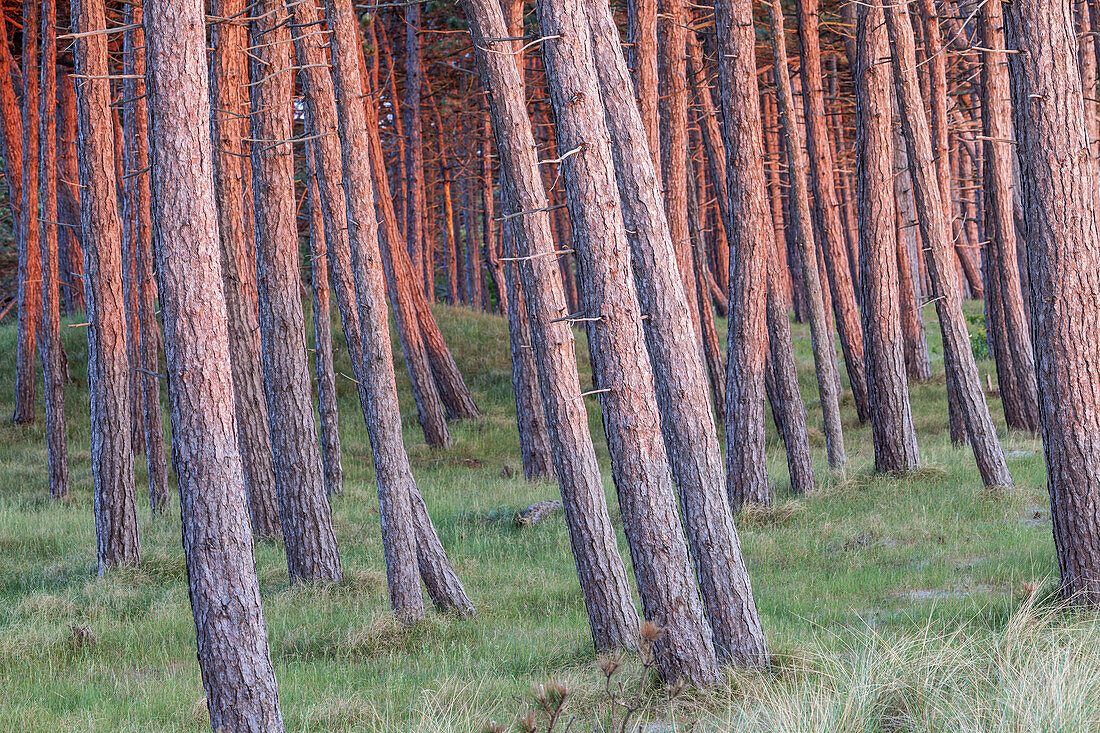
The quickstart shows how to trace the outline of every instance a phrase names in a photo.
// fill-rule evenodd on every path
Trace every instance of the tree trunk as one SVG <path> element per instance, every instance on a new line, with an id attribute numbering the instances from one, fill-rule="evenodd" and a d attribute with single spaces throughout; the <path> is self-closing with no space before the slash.
<path id="1" fill-rule="evenodd" d="M 694 269 L 692 259 L 687 209 L 688 97 L 686 63 L 685 25 L 688 19 L 684 0 L 659 0 L 657 22 L 659 84 L 661 91 L 658 100 L 660 123 L 659 133 L 661 168 L 659 184 L 663 186 L 663 199 L 667 220 L 667 226 L 682 286 L 681 291 L 686 299 L 689 321 L 696 334 L 696 349 L 702 347 Z"/>
<path id="2" fill-rule="evenodd" d="M 884 9 L 892 48 L 895 84 L 916 203 L 927 265 L 943 338 L 945 369 L 955 375 L 956 393 L 980 474 L 986 487 L 999 490 L 1011 487 L 1013 483 L 984 396 L 961 304 L 961 298 L 952 269 L 950 236 L 939 188 L 933 175 L 934 163 L 932 142 L 916 75 L 915 41 L 908 12 L 900 6 L 890 5 Z"/>
<path id="3" fill-rule="evenodd" d="M 214 23 L 211 29 L 213 50 L 210 75 L 211 123 L 214 143 L 215 186 L 221 247 L 220 261 L 224 284 L 237 430 L 237 442 L 243 465 L 253 535 L 260 540 L 273 539 L 282 532 L 275 495 L 275 480 L 271 440 L 268 430 L 268 407 L 263 389 L 254 232 L 250 161 L 244 141 L 249 106 L 246 92 L 248 80 L 246 59 L 247 29 L 242 23 Z M 245 12 L 246 0 L 215 0 L 211 10 L 216 17 L 233 18 Z"/>
<path id="4" fill-rule="evenodd" d="M 767 198 L 762 161 L 762 128 L 756 94 L 746 101 L 743 91 L 757 87 L 751 2 L 747 0 L 722 0 L 714 7 L 718 32 L 719 82 L 727 157 L 728 192 L 731 220 L 740 224 L 727 233 L 731 251 L 727 373 L 726 445 L 727 453 L 727 484 L 731 505 L 736 511 L 745 503 L 769 503 L 764 444 L 764 376 L 766 345 L 765 304 L 757 292 L 767 280 Z"/>
<path id="5" fill-rule="evenodd" d="M 658 0 L 629 0 L 626 5 L 627 11 L 627 31 L 630 67 L 632 71 L 633 86 L 645 130 L 648 149 L 652 157 L 657 175 L 661 173 L 660 117 L 659 108 L 658 25 Z"/>
<path id="6" fill-rule="evenodd" d="M 729 247 L 726 222 L 729 215 L 729 199 L 722 193 L 727 190 L 726 160 L 724 146 L 721 139 L 718 116 L 713 103 L 701 46 L 694 32 L 689 32 L 687 36 L 688 72 L 698 110 L 698 122 L 706 153 L 705 158 L 709 178 L 715 190 L 715 197 L 719 214 L 719 225 L 716 232 L 717 249 L 715 255 L 716 265 L 715 270 L 716 278 L 725 298 L 728 291 L 729 257 Z M 725 306 L 728 310 L 728 299 Z"/>
<path id="7" fill-rule="evenodd" d="M 414 619 L 424 615 L 423 599 L 412 564 L 415 553 L 420 572 L 437 607 L 469 615 L 474 609 L 446 556 L 415 483 L 403 441 L 390 342 L 370 157 L 381 142 L 361 100 L 363 85 L 360 75 L 362 44 L 350 0 L 326 0 L 326 15 L 332 32 L 330 42 L 333 75 L 323 70 L 319 40 L 308 40 L 299 29 L 312 27 L 317 13 L 311 2 L 292 5 L 300 57 L 309 122 L 313 130 L 339 130 L 339 143 L 330 135 L 318 138 L 318 185 L 327 232 L 339 246 L 332 253 L 346 275 L 333 275 L 374 459 L 391 604 L 398 617 Z M 396 225 L 391 202 L 387 202 L 388 218 Z M 335 177 L 336 170 L 343 171 L 343 188 Z"/>
<path id="8" fill-rule="evenodd" d="M 931 380 L 931 368 L 923 319 L 923 310 L 915 287 L 913 261 L 913 256 L 919 256 L 923 245 L 920 239 L 907 155 L 900 131 L 896 129 L 894 140 L 894 186 L 897 228 L 896 245 L 898 268 L 899 301 L 906 371 L 911 381 L 924 382 Z"/>
<path id="9" fill-rule="evenodd" d="M 813 205 L 812 209 L 814 230 L 824 256 L 834 312 L 845 364 L 860 421 L 868 420 L 867 384 L 860 319 L 842 221 L 840 204 L 834 185 L 835 162 L 828 130 L 818 24 L 819 10 L 818 0 L 800 0 L 796 5 L 802 81 L 802 103 L 806 132 L 806 147 L 809 164 L 809 182 Z"/>
<path id="10" fill-rule="evenodd" d="M 135 282 L 139 325 L 137 351 L 141 389 L 142 413 L 150 507 L 153 514 L 166 510 L 170 501 L 160 399 L 159 370 L 159 351 L 160 337 L 156 311 L 151 225 L 147 109 L 140 105 L 146 89 L 143 79 L 145 72 L 144 30 L 139 25 L 125 32 L 123 74 L 135 76 L 123 80 L 124 155 L 127 177 L 125 183 L 126 221 L 134 227 L 132 238 Z M 124 25 L 139 24 L 143 15 L 140 6 L 125 6 Z"/>
<path id="11" fill-rule="evenodd" d="M 786 305 L 775 283 L 780 268 L 776 253 L 777 242 L 768 251 L 769 283 L 767 289 L 767 315 L 770 354 L 766 367 L 767 392 L 776 424 L 785 448 L 792 492 L 802 494 L 812 490 L 815 485 L 807 427 L 806 409 L 799 388 L 797 370 L 793 352 L 790 324 Z"/>
<path id="12" fill-rule="evenodd" d="M 88 374 L 90 398 L 92 470 L 98 563 L 100 573 L 122 564 L 138 563 L 140 556 L 134 492 L 133 456 L 131 450 L 130 374 L 126 353 L 126 322 L 123 298 L 120 221 L 118 216 L 113 131 L 111 120 L 107 36 L 101 32 L 107 27 L 103 0 L 72 0 L 70 12 L 73 32 L 80 35 L 73 46 L 77 77 L 77 101 L 79 126 L 78 147 L 81 191 L 81 225 L 85 249 L 85 288 L 88 311 Z M 25 175 L 24 185 L 31 186 Z"/>
<path id="13" fill-rule="evenodd" d="M 898 276 L 895 203 L 892 183 L 894 174 L 892 112 L 889 67 L 881 61 L 889 55 L 881 7 L 876 4 L 855 5 L 858 35 L 850 61 L 856 81 L 857 163 L 857 198 L 859 226 L 862 320 L 876 472 L 905 473 L 919 468 L 919 455 L 906 380 L 898 295 Z"/>
<path id="14" fill-rule="evenodd" d="M 247 513 L 245 477 L 237 443 L 225 297 L 219 265 L 218 223 L 210 136 L 199 134 L 210 123 L 203 2 L 195 0 L 145 0 L 145 18 L 153 214 L 158 280 L 164 319 L 174 464 L 180 490 L 183 537 L 191 604 L 196 628 L 197 654 L 213 730 L 283 731 L 276 682 L 267 643 Z"/>
<path id="15" fill-rule="evenodd" d="M 513 390 L 517 413 L 517 425 L 524 475 L 527 480 L 552 478 L 554 469 L 544 407 L 540 401 L 536 362 L 531 343 L 531 336 L 523 289 L 517 269 L 514 221 L 506 218 L 502 223 L 502 235 L 506 260 L 504 264 Z M 523 35 L 523 0 L 506 0 L 503 7 L 506 14 L 507 37 L 517 38 Z M 523 54 L 521 41 L 512 41 L 512 53 L 522 85 Z M 506 174 L 502 168 L 499 174 L 503 193 Z"/>
<path id="16" fill-rule="evenodd" d="M 423 74 L 420 41 L 421 8 L 419 3 L 409 3 L 405 8 L 406 54 L 404 133 L 406 140 L 405 175 L 407 198 L 405 212 L 405 229 L 407 250 L 412 263 L 413 274 L 430 300 L 434 298 L 434 285 L 431 275 L 433 268 L 430 253 L 423 227 L 426 203 L 424 176 L 424 159 L 421 114 L 421 90 Z"/>
<path id="17" fill-rule="evenodd" d="M 59 180 L 59 206 L 64 213 L 63 220 L 71 226 L 64 227 L 66 257 L 61 266 L 67 273 L 69 285 L 66 304 L 69 313 L 85 310 L 83 275 L 83 249 L 79 226 L 80 213 L 77 154 L 77 118 L 75 92 L 75 82 L 72 74 L 66 73 L 62 76 L 59 115 L 59 165 L 61 173 Z"/>
<path id="18" fill-rule="evenodd" d="M 59 265 L 58 248 L 56 112 L 57 108 L 56 71 L 57 50 L 56 41 L 57 14 L 55 0 L 42 0 L 40 21 L 42 57 L 41 61 L 38 140 L 39 148 L 38 182 L 40 189 L 41 213 L 39 226 L 42 257 L 42 314 L 39 349 L 42 357 L 46 424 L 47 460 L 50 494 L 54 499 L 67 497 L 70 493 L 67 449 L 64 388 L 66 381 L 60 331 Z"/>
<path id="19" fill-rule="evenodd" d="M 723 487 L 723 471 L 716 426 L 708 399 L 707 367 L 689 309 L 692 301 L 685 297 L 671 227 L 663 217 L 657 179 L 650 155 L 631 142 L 645 136 L 641 116 L 629 93 L 629 75 L 609 7 L 598 1 L 588 4 L 595 66 L 598 76 L 610 146 L 630 250 L 635 290 L 646 319 L 642 322 L 655 388 L 665 452 L 678 488 L 685 526 L 719 660 L 743 666 L 767 663 L 767 652 L 739 542 Z M 668 166 L 664 183 L 670 185 L 677 176 Z M 683 194 L 689 194 L 685 165 Z M 598 378 L 600 387 L 617 384 Z M 687 283 L 696 288 L 694 277 Z"/>
<path id="20" fill-rule="evenodd" d="M 630 252 L 617 191 L 614 165 L 593 55 L 590 22 L 575 6 L 556 0 L 538 0 L 540 33 L 557 38 L 542 44 L 551 101 L 555 115 L 559 147 L 565 150 L 583 149 L 561 162 L 571 215 L 573 243 L 581 273 L 582 305 L 612 464 L 612 470 L 645 617 L 666 631 L 656 645 L 658 668 L 664 680 L 682 679 L 691 684 L 710 685 L 720 680 L 711 630 L 704 619 L 677 506 L 671 471 L 662 438 L 653 377 L 646 352 L 637 294 L 631 276 Z"/>
<path id="21" fill-rule="evenodd" d="M 1014 429 L 1038 432 L 1040 424 L 1034 356 L 1023 300 L 1017 258 L 1017 241 L 1013 218 L 1014 211 L 1012 170 L 1014 154 L 1009 142 L 1012 138 L 1010 92 L 1004 41 L 1002 8 L 998 1 L 982 4 L 980 22 L 982 54 L 982 106 L 984 164 L 983 168 L 985 229 L 989 242 L 986 248 L 986 290 L 990 323 L 1000 391 L 1007 424 Z"/>
<path id="22" fill-rule="evenodd" d="M 31 423 L 35 418 L 36 370 L 35 368 L 37 339 L 42 311 L 41 274 L 41 249 L 39 221 L 38 142 L 39 87 L 37 56 L 38 52 L 38 0 L 27 0 L 23 6 L 23 38 L 22 151 L 21 198 L 19 224 L 18 251 L 16 376 L 13 419 L 16 424 Z"/>
<path id="23" fill-rule="evenodd" d="M 1040 410 L 1055 542 L 1063 594 L 1073 602 L 1093 606 L 1100 605 L 1100 528 L 1094 520 L 1100 495 L 1100 446 L 1093 437 L 1100 433 L 1096 371 L 1100 358 L 1100 324 L 1094 319 L 1080 317 L 1081 303 L 1094 303 L 1100 296 L 1100 237 L 1093 212 L 1097 206 L 1097 174 L 1090 156 L 1083 114 L 1083 94 L 1076 68 L 1077 44 L 1068 0 L 1018 0 L 1007 7 L 1014 50 L 1009 59 L 1022 186 L 1031 295 L 1031 329 L 1035 351 Z"/>
<path id="24" fill-rule="evenodd" d="M 12 230 L 20 258 L 23 252 L 21 221 L 22 204 L 23 150 L 23 132 L 22 113 L 13 82 L 15 63 L 10 50 L 7 25 L 7 13 L 0 13 L 0 67 L 3 71 L 0 76 L 0 141 L 2 147 L 4 168 L 3 172 L 7 194 L 7 201 L 11 214 Z"/>
<path id="25" fill-rule="evenodd" d="M 343 472 L 333 353 L 329 283 L 329 243 L 324 229 L 316 177 L 316 159 L 311 141 L 307 154 L 310 225 L 309 229 L 312 301 L 313 314 L 315 371 L 320 419 L 321 448 L 325 491 L 329 496 L 342 494 Z"/>
<path id="26" fill-rule="evenodd" d="M 484 85 L 502 167 L 503 201 L 508 215 L 528 212 L 512 218 L 518 273 L 524 283 L 532 349 L 538 364 L 538 378 L 568 530 L 595 647 L 598 651 L 635 646 L 638 620 L 623 562 L 617 546 L 591 436 L 577 371 L 574 339 L 570 324 L 563 319 L 569 312 L 554 257 L 554 240 L 550 235 L 550 213 L 538 161 L 538 154 L 524 100 L 524 85 L 508 56 L 482 51 L 493 43 L 487 39 L 509 36 L 497 0 L 466 0 L 463 5 L 475 44 L 478 65 Z"/>
<path id="27" fill-rule="evenodd" d="M 292 126 L 291 102 L 293 82 L 287 16 L 280 0 L 262 0 L 251 23 L 251 147 L 261 347 L 276 486 L 290 581 L 339 580 L 342 574 L 336 540 L 332 527 L 330 507 L 325 493 L 312 404 L 299 276 L 298 242 L 293 185 Z"/>
<path id="28" fill-rule="evenodd" d="M 828 461 L 833 468 L 843 469 L 847 461 L 840 414 L 839 377 L 832 329 L 825 310 L 817 257 L 818 252 L 810 207 L 806 163 L 803 157 L 801 135 L 798 127 L 787 59 L 783 12 L 780 3 L 770 4 L 769 9 L 778 109 L 787 156 L 794 231 L 801 259 L 805 290 L 807 295 L 815 366 L 823 415 Z"/>

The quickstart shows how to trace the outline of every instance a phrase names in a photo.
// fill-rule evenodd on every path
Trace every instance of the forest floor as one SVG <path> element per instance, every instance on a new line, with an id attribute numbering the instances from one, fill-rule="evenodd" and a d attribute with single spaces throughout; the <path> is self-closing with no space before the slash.
<path id="1" fill-rule="evenodd" d="M 807 327 L 794 325 L 803 392 L 810 415 L 819 489 L 807 496 L 791 497 L 783 450 L 769 421 L 768 461 L 777 507 L 740 516 L 737 523 L 774 664 L 767 672 L 729 673 L 728 684 L 712 692 L 687 691 L 673 701 L 652 686 L 642 692 L 643 730 L 849 730 L 1096 730 L 1100 722 L 1100 631 L 1093 617 L 1058 608 L 1051 596 L 1056 575 L 1040 440 L 1005 432 L 999 399 L 989 396 L 1017 488 L 998 498 L 984 493 L 970 451 L 950 446 L 939 333 L 930 307 L 925 314 L 936 378 L 911 390 L 924 469 L 905 478 L 872 476 L 870 430 L 858 424 L 849 391 L 843 404 L 850 465 L 845 479 L 827 471 Z M 470 619 L 435 615 L 411 629 L 397 629 L 388 614 L 376 495 L 367 438 L 350 380 L 338 377 L 346 484 L 333 506 L 346 580 L 338 586 L 291 587 L 281 546 L 260 544 L 256 558 L 283 713 L 289 730 L 477 731 L 490 719 L 509 726 L 533 701 L 532 685 L 560 679 L 570 691 L 564 718 L 573 731 L 597 730 L 607 710 L 562 516 L 519 529 L 514 516 L 533 502 L 558 498 L 556 483 L 523 481 L 515 429 L 506 326 L 499 317 L 440 307 L 440 325 L 485 417 L 451 426 L 456 446 L 447 452 L 430 451 L 421 438 L 402 360 L 397 362 L 406 438 L 414 469 L 439 533 L 479 612 Z M 176 499 L 170 514 L 152 521 L 144 495 L 144 461 L 137 461 L 142 565 L 96 577 L 83 328 L 63 327 L 74 378 L 67 397 L 74 497 L 61 505 L 47 499 L 43 424 L 11 426 L 15 331 L 0 327 L 0 635 L 0 730 L 41 731 L 200 730 L 209 725 L 195 654 Z M 608 465 L 595 400 L 587 399 L 602 465 Z M 638 663 L 629 659 L 619 678 L 632 689 Z M 338 345 L 338 372 L 350 373 L 345 349 Z M 994 364 L 983 358 L 979 371 L 996 383 Z M 971 303 L 973 328 L 982 321 Z"/>

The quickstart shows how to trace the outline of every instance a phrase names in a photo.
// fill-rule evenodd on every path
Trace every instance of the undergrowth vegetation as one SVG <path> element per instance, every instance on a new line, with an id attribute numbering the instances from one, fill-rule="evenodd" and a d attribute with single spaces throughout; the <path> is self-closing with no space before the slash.
<path id="1" fill-rule="evenodd" d="M 441 307 L 439 322 L 485 417 L 453 425 L 454 449 L 434 453 L 422 441 L 400 356 L 397 362 L 406 438 L 416 475 L 442 540 L 479 611 L 473 619 L 435 615 L 413 628 L 400 628 L 389 615 L 369 446 L 351 381 L 338 376 L 346 483 L 332 508 L 347 580 L 338 586 L 291 587 L 281 546 L 262 543 L 255 555 L 287 729 L 307 731 L 478 731 L 490 724 L 518 731 L 532 709 L 540 731 L 549 723 L 539 701 L 565 692 L 555 730 L 606 730 L 609 712 L 621 723 L 624 703 L 635 707 L 626 731 L 1072 731 L 1100 729 L 1100 631 L 1093 617 L 1062 609 L 1052 597 L 1055 567 L 1040 441 L 1032 436 L 1005 432 L 998 398 L 988 395 L 1017 486 L 1003 497 L 984 493 L 969 450 L 950 446 L 938 329 L 927 308 L 934 381 L 912 387 L 912 398 L 924 469 L 907 477 L 873 476 L 869 429 L 858 424 L 849 392 L 843 404 L 850 467 L 844 477 L 828 472 L 807 329 L 795 323 L 795 341 L 815 452 L 818 489 L 806 496 L 791 496 L 782 446 L 769 422 L 769 474 L 774 480 L 775 506 L 744 513 L 737 522 L 774 663 L 765 671 L 733 674 L 715 691 L 661 689 L 640 672 L 645 658 L 623 656 L 610 679 L 592 647 L 561 512 L 535 524 L 517 524 L 516 515 L 535 502 L 559 498 L 555 483 L 525 483 L 519 465 L 506 329 L 500 318 Z M 0 424 L 0 729 L 28 731 L 203 730 L 208 724 L 197 664 L 176 506 L 164 519 L 149 519 L 141 460 L 138 480 L 143 564 L 98 578 L 95 569 L 83 328 L 63 328 L 74 379 L 67 396 L 74 499 L 59 505 L 47 499 L 43 426 Z M 11 325 L 0 327 L 0 415 L 11 415 L 15 333 Z M 982 382 L 997 383 L 993 363 L 981 359 Z M 588 399 L 593 435 L 602 435 L 594 398 Z M 337 344 L 338 371 L 350 375 L 346 351 Z M 581 337 L 582 385 L 590 383 Z M 623 684 L 616 709 L 608 696 Z"/>

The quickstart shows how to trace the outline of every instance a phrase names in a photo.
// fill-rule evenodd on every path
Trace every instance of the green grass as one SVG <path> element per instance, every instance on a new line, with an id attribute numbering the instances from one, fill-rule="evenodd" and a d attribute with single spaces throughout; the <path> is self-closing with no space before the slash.
<path id="1" fill-rule="evenodd" d="M 1086 702 L 1100 689 L 1100 635 L 1090 619 L 1027 601 L 1030 590 L 1048 587 L 1056 574 L 1039 440 L 1004 431 L 1000 402 L 990 399 L 1018 488 L 1006 497 L 984 494 L 970 451 L 950 447 L 938 330 L 930 308 L 926 314 L 936 379 L 911 391 L 924 469 L 906 478 L 873 476 L 869 429 L 857 423 L 849 391 L 843 404 L 850 466 L 846 478 L 827 472 L 807 327 L 795 324 L 796 349 L 811 422 L 819 489 L 806 497 L 791 498 L 783 452 L 769 423 L 768 464 L 780 510 L 744 516 L 737 522 L 775 664 L 768 673 L 731 674 L 726 688 L 687 695 L 672 718 L 701 720 L 700 728 L 760 730 L 1075 730 L 1093 727 L 1097 714 Z M 473 619 L 432 616 L 411 630 L 396 629 L 389 619 L 369 446 L 350 381 L 338 379 L 346 484 L 332 508 L 347 580 L 337 587 L 290 587 L 281 546 L 259 545 L 257 564 L 284 717 L 290 730 L 477 730 L 486 719 L 513 720 L 533 685 L 554 677 L 569 682 L 574 730 L 591 729 L 600 683 L 562 517 L 517 530 L 510 521 L 515 510 L 558 495 L 556 484 L 523 482 L 515 430 L 506 329 L 500 318 L 440 307 L 440 323 L 485 417 L 451 426 L 456 446 L 447 452 L 430 451 L 422 441 L 401 360 L 397 362 L 406 439 L 416 475 L 439 533 L 479 612 Z M 33 731 L 200 730 L 208 725 L 196 657 L 176 507 L 164 519 L 149 519 L 141 459 L 138 480 L 143 558 L 142 566 L 96 577 L 82 328 L 63 328 L 76 384 L 67 391 L 74 499 L 61 505 L 47 500 L 42 419 L 30 426 L 11 426 L 15 328 L 0 327 L 0 638 L 0 729 Z M 647 716 L 671 715 L 660 691 L 647 695 Z M 602 435 L 594 401 L 588 398 L 594 436 Z M 1011 698 L 1034 681 L 1028 706 Z M 351 373 L 341 343 L 338 371 Z M 996 377 L 991 361 L 982 360 L 979 371 Z M 1038 673 L 1036 664 L 1051 667 L 1050 680 Z M 597 440 L 602 465 L 608 465 L 602 439 Z"/>

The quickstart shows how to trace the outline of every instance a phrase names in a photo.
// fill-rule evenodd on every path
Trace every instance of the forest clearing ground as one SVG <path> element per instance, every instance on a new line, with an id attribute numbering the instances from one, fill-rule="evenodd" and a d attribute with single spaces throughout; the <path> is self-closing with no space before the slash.
<path id="1" fill-rule="evenodd" d="M 1000 401 L 987 394 L 1017 487 L 1009 496 L 985 494 L 969 449 L 950 446 L 941 349 L 934 313 L 924 310 L 934 381 L 910 387 L 923 469 L 908 477 L 873 476 L 869 428 L 859 425 L 847 385 L 842 405 L 850 465 L 844 479 L 828 473 L 807 325 L 794 324 L 795 347 L 809 419 L 819 489 L 807 496 L 790 497 L 784 452 L 768 417 L 768 458 L 777 507 L 738 518 L 741 540 L 776 668 L 768 674 L 732 675 L 728 689 L 689 695 L 675 706 L 684 720 L 700 716 L 718 729 L 822 730 L 856 715 L 856 730 L 878 730 L 906 720 L 901 729 L 985 729 L 1004 716 L 1019 730 L 1098 726 L 1100 682 L 1100 632 L 1089 617 L 1054 610 L 1044 595 L 1057 577 L 1040 440 L 1005 431 Z M 422 441 L 400 352 L 394 343 L 406 440 L 417 478 L 441 539 L 479 612 L 472 618 L 431 617 L 411 630 L 390 622 L 369 446 L 351 380 L 337 377 L 346 477 L 344 494 L 332 501 L 346 580 L 338 586 L 290 587 L 282 548 L 268 543 L 257 547 L 257 565 L 284 716 L 289 730 L 477 730 L 485 720 L 514 720 L 534 684 L 561 678 L 575 691 L 568 704 L 577 730 L 589 730 L 600 683 L 562 515 L 517 529 L 513 516 L 535 502 L 559 498 L 555 483 L 525 483 L 519 461 L 505 322 L 498 317 L 440 306 L 439 324 L 485 417 L 451 425 L 454 449 L 434 453 Z M 138 480 L 143 564 L 96 577 L 83 328 L 61 328 L 76 382 L 66 392 L 74 498 L 61 505 L 48 500 L 43 419 L 22 428 L 10 424 L 16 329 L 0 327 L 0 544 L 0 731 L 202 730 L 208 723 L 195 653 L 176 498 L 164 519 L 150 520 L 142 460 Z M 608 462 L 595 398 L 586 399 L 602 467 Z M 336 336 L 337 372 L 351 374 L 342 340 Z M 983 382 L 997 377 L 991 360 L 978 360 Z M 653 716 L 669 715 L 660 694 L 652 694 Z M 968 303 L 967 314 L 979 315 L 980 304 Z M 604 470 L 612 508 L 615 493 Z M 592 382 L 584 364 L 581 386 Z"/>

